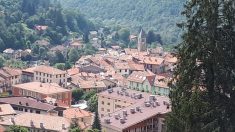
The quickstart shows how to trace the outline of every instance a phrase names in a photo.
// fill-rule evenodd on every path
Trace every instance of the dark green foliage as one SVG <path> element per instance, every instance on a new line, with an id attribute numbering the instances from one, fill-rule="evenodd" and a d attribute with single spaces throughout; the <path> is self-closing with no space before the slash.
<path id="1" fill-rule="evenodd" d="M 84 94 L 83 90 L 79 89 L 76 89 L 72 91 L 72 95 L 73 101 L 78 101 L 82 99 L 82 97 Z"/>
<path id="2" fill-rule="evenodd" d="M 161 38 L 162 37 L 158 34 L 155 34 L 153 30 L 150 30 L 147 35 L 146 40 L 148 44 L 152 44 L 154 42 L 159 42 L 157 43 L 163 44 Z"/>
<path id="3" fill-rule="evenodd" d="M 87 103 L 88 107 L 88 109 L 89 111 L 94 112 L 98 110 L 98 97 L 95 93 L 95 95 L 91 96 L 91 99 L 90 97 Z"/>
<path id="4" fill-rule="evenodd" d="M 84 96 L 83 94 L 82 99 L 87 100 L 88 100 L 97 93 L 95 91 L 92 91 L 84 93 Z"/>
<path id="5" fill-rule="evenodd" d="M 96 129 L 100 131 L 101 131 L 101 125 L 99 117 L 98 111 L 95 111 L 95 115 L 93 124 L 92 125 L 92 129 Z"/>
<path id="6" fill-rule="evenodd" d="M 20 126 L 12 125 L 12 127 L 11 125 L 7 131 L 8 132 L 29 132 L 28 129 Z"/>
<path id="7" fill-rule="evenodd" d="M 5 60 L 3 56 L 0 56 L 0 68 L 2 68 L 4 66 Z"/>
<path id="8" fill-rule="evenodd" d="M 77 60 L 78 62 L 79 57 L 80 58 L 78 50 L 74 48 L 70 49 L 70 50 L 68 54 L 68 58 L 69 62 L 74 64 Z"/>
<path id="9" fill-rule="evenodd" d="M 181 27 L 186 30 L 183 36 L 183 42 L 178 47 L 178 57 L 179 61 L 176 68 L 174 78 L 174 84 L 171 85 L 171 91 L 170 96 L 172 104 L 172 110 L 167 119 L 167 127 L 169 132 L 235 132 L 235 101 L 235 88 L 234 90 L 235 82 L 235 73 L 234 75 L 235 67 L 235 29 L 234 31 L 235 23 L 235 0 L 229 0 L 225 1 L 221 0 L 214 0 L 210 1 L 206 0 L 190 0 L 185 6 L 185 11 L 182 13 L 186 16 L 187 21 L 179 25 Z"/>
<path id="10" fill-rule="evenodd" d="M 65 63 L 56 63 L 55 66 L 55 68 L 62 70 L 65 70 Z"/>
<path id="11" fill-rule="evenodd" d="M 55 54 L 56 58 L 56 62 L 59 63 L 65 63 L 65 59 L 63 54 L 59 51 L 56 51 Z"/>
<path id="12" fill-rule="evenodd" d="M 123 28 L 119 30 L 118 33 L 118 38 L 124 42 L 126 43 L 130 43 L 129 42 L 130 31 L 127 29 Z"/>
<path id="13" fill-rule="evenodd" d="M 81 130 L 80 131 L 79 122 L 78 124 L 79 120 L 77 118 L 73 118 L 75 119 L 72 119 L 70 126 L 69 132 L 80 132 Z"/>
<path id="14" fill-rule="evenodd" d="M 138 27 L 142 26 L 145 30 L 154 29 L 156 33 L 161 35 L 163 40 L 164 44 L 173 44 L 180 40 L 180 29 L 175 25 L 183 19 L 180 13 L 183 7 L 183 5 L 186 0 L 147 0 L 149 1 L 143 0 L 135 0 L 133 3 L 133 0 L 61 0 L 64 6 L 70 9 L 72 8 L 77 8 L 84 14 L 85 14 L 95 22 L 100 21 L 104 22 L 107 26 L 114 27 L 119 25 L 123 26 L 128 27 L 136 32 L 138 31 Z"/>
<path id="15" fill-rule="evenodd" d="M 2 51 L 6 48 L 21 49 L 29 48 L 33 48 L 34 53 L 37 54 L 39 49 L 36 50 L 32 45 L 36 40 L 44 38 L 48 39 L 51 44 L 56 45 L 61 44 L 68 40 L 69 32 L 71 31 L 76 32 L 80 34 L 94 30 L 94 26 L 91 22 L 87 20 L 78 12 L 74 10 L 67 11 L 63 9 L 58 1 L 48 0 L 0 0 L 0 13 L 1 11 L 0 18 L 0 51 Z M 36 31 L 35 28 L 36 25 L 45 25 L 49 27 L 45 30 L 41 31 Z"/>

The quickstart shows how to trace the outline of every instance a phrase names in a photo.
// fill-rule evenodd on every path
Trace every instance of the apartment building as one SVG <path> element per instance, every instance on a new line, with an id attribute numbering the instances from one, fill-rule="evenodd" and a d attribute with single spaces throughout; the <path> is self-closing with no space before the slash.
<path id="1" fill-rule="evenodd" d="M 115 88 L 109 89 L 98 94 L 98 110 L 101 117 L 103 117 L 109 114 L 122 109 L 126 107 L 130 106 L 137 102 L 142 101 L 150 95 L 149 93 L 137 92 L 139 91 L 131 90 L 131 89 L 116 87 L 118 88 Z"/>
<path id="2" fill-rule="evenodd" d="M 13 95 L 16 96 L 28 96 L 42 100 L 48 97 L 51 98 L 55 99 L 59 102 L 61 102 L 69 106 L 71 105 L 71 91 L 63 88 L 57 84 L 53 83 L 49 83 L 33 82 L 28 82 L 30 83 L 26 83 L 15 85 L 13 87 Z"/>
<path id="3" fill-rule="evenodd" d="M 4 68 L 0 69 L 0 93 L 5 92 L 11 90 L 11 86 L 17 84 L 21 83 L 21 77 L 22 73 L 21 70 L 17 69 L 15 69 L 7 67 L 2 67 Z"/>
<path id="4" fill-rule="evenodd" d="M 70 108 L 66 109 L 63 113 L 63 116 L 66 118 L 70 119 L 72 121 L 78 121 L 79 125 L 80 123 L 80 128 L 82 129 L 86 129 L 91 128 L 92 123 L 93 125 L 93 121 L 94 115 L 90 112 L 86 111 L 79 108 Z"/>
<path id="5" fill-rule="evenodd" d="M 42 65 L 34 67 L 33 67 L 23 70 L 23 73 L 22 78 L 23 82 L 29 82 L 33 81 L 47 83 L 56 83 L 62 86 L 67 86 L 67 72 L 53 67 Z"/>
<path id="6" fill-rule="evenodd" d="M 67 84 L 67 75 L 66 71 L 63 71 L 53 67 L 42 65 L 38 66 L 37 66 L 34 71 L 34 81 L 48 83 L 56 83 L 60 85 L 66 86 Z"/>
<path id="7" fill-rule="evenodd" d="M 139 91 L 145 92 L 157 95 L 163 95 L 168 96 L 170 91 L 169 86 L 168 88 L 168 83 L 170 80 L 170 78 L 168 77 L 163 76 L 159 75 L 156 75 L 149 71 L 135 71 L 127 78 L 128 82 L 128 88 L 133 89 Z"/>
<path id="8" fill-rule="evenodd" d="M 166 114 L 171 111 L 170 103 L 169 102 L 169 98 L 165 96 L 152 95 L 148 94 L 142 94 L 134 91 L 124 90 L 122 91 L 123 95 L 120 94 L 120 90 L 119 88 L 107 91 L 102 93 L 102 96 L 107 95 L 109 95 L 107 99 L 107 102 L 103 102 L 105 103 L 109 102 L 112 107 L 114 102 L 109 101 L 113 98 L 115 98 L 119 97 L 120 101 L 124 96 L 125 98 L 124 99 L 130 98 L 132 104 L 121 109 L 109 113 L 101 118 L 101 122 L 102 128 L 103 131 L 112 132 L 165 132 L 166 128 L 166 126 L 164 123 L 164 119 Z M 99 97 L 99 105 L 104 101 L 101 96 L 101 101 Z M 126 96 L 128 92 L 129 96 Z M 118 93 L 119 90 L 119 95 Z"/>

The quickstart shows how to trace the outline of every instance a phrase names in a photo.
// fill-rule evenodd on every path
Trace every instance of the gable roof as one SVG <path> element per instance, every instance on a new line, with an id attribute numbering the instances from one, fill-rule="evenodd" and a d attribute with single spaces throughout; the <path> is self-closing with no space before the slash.
<path id="1" fill-rule="evenodd" d="M 70 91 L 61 87 L 57 84 L 53 83 L 49 83 L 33 82 L 28 82 L 30 83 L 25 83 L 21 84 L 13 85 L 13 87 L 22 89 L 32 91 L 43 94 L 47 95 L 52 94 L 65 92 L 69 92 Z"/>
<path id="2" fill-rule="evenodd" d="M 44 103 L 33 98 L 29 97 L 3 97 L 5 98 L 0 98 L 0 103 L 5 103 L 13 105 L 21 105 L 21 106 L 33 108 L 47 111 L 50 110 L 55 109 L 53 108 L 57 107 L 50 104 Z"/>
<path id="3" fill-rule="evenodd" d="M 12 115 L 16 114 L 16 113 L 13 108 L 12 108 L 10 104 L 0 104 L 0 116 Z"/>
<path id="4" fill-rule="evenodd" d="M 143 83 L 146 79 L 150 80 L 156 76 L 155 74 L 148 70 L 149 71 L 135 71 L 129 76 L 128 76 L 127 80 L 130 81 L 134 82 Z M 149 82 L 151 83 L 152 81 Z"/>
<path id="5" fill-rule="evenodd" d="M 55 75 L 62 74 L 66 74 L 66 71 L 61 70 L 56 68 L 44 65 L 39 65 L 41 66 L 36 66 L 34 70 L 35 72 L 39 72 Z"/>
<path id="6" fill-rule="evenodd" d="M 10 125 L 17 125 L 29 128 L 35 128 L 49 130 L 53 131 L 66 132 L 68 131 L 70 124 L 70 120 L 67 119 L 63 117 L 55 116 L 46 115 L 40 114 L 31 113 L 25 112 L 27 113 L 22 113 L 15 116 L 9 117 L 8 118 L 4 118 L 3 121 L 0 121 L 0 124 L 8 126 Z M 65 128 L 61 127 L 63 126 L 64 123 Z M 12 120 L 14 120 L 14 124 L 13 124 Z M 43 124 L 43 126 L 40 125 Z"/>

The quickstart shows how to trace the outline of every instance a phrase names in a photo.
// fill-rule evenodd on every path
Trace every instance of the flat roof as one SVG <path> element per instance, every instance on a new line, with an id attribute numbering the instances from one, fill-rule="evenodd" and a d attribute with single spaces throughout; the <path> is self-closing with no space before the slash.
<path id="1" fill-rule="evenodd" d="M 154 102 L 158 102 L 158 106 L 155 106 L 151 105 L 147 107 L 145 104 L 145 101 L 140 101 L 132 105 L 120 110 L 110 114 L 102 118 L 101 119 L 101 123 L 103 126 L 117 130 L 123 130 L 128 128 L 132 126 L 148 119 L 155 116 L 159 115 L 163 115 L 171 111 L 171 109 L 169 106 L 167 109 L 167 105 L 163 102 L 167 102 L 169 105 L 169 98 L 165 96 L 157 96 L 156 94 L 156 101 Z M 119 119 L 123 118 L 123 111 L 125 111 L 127 112 L 127 116 L 125 116 L 125 123 L 121 123 Z M 131 109 L 135 109 L 135 113 L 131 113 Z M 105 120 L 108 119 L 110 120 L 110 123 L 106 123 Z M 117 115 L 120 115 L 118 119 L 114 117 Z M 136 111 L 137 106 L 140 110 L 141 111 Z"/>

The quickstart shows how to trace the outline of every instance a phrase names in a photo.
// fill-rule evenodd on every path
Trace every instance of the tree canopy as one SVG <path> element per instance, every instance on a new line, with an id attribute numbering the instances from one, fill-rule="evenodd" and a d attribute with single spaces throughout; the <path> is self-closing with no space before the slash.
<path id="1" fill-rule="evenodd" d="M 137 32 L 140 26 L 147 30 L 153 29 L 162 36 L 163 43 L 168 44 L 174 44 L 180 41 L 181 29 L 177 28 L 176 23 L 178 23 L 184 18 L 180 15 L 183 8 L 183 5 L 186 0 L 147 0 L 149 1 L 141 0 L 135 0 L 133 3 L 133 0 L 60 0 L 63 4 L 64 7 L 70 8 L 79 9 L 81 13 L 86 14 L 86 16 L 95 22 L 103 22 L 105 26 L 115 27 L 120 25 L 124 27 L 127 27 L 131 29 L 131 31 Z"/>
<path id="2" fill-rule="evenodd" d="M 225 0 L 227 1 L 219 0 L 208 1 L 202 0 L 191 0 L 186 3 L 184 12 L 183 13 L 186 17 L 186 22 L 178 25 L 186 30 L 183 36 L 183 42 L 178 47 L 178 54 L 177 56 L 179 60 L 175 72 L 173 83 L 171 86 L 170 96 L 172 104 L 172 110 L 167 119 L 167 127 L 169 132 L 196 132 L 200 131 L 205 132 L 235 132 L 235 101 L 235 88 L 234 90 L 235 82 L 235 73 L 234 75 L 235 67 L 235 29 L 234 31 L 235 23 L 235 0 Z"/>
<path id="3" fill-rule="evenodd" d="M 82 34 L 90 30 L 94 30 L 94 25 L 89 21 L 82 16 L 78 11 L 74 10 L 64 10 L 58 1 L 46 0 L 0 0 L 0 30 L 0 52 L 7 48 L 19 49 L 30 48 L 35 41 L 43 38 L 49 40 L 49 43 L 55 45 L 60 44 L 66 42 L 69 38 L 70 32 L 76 32 Z M 40 26 L 44 26 L 47 28 L 41 29 Z M 38 28 L 35 27 L 39 26 Z"/>

